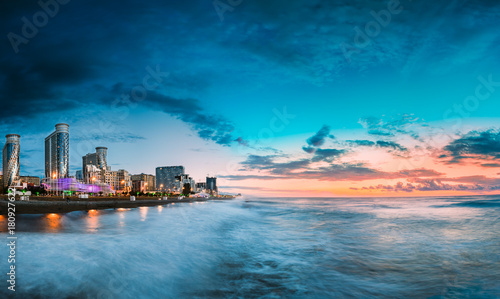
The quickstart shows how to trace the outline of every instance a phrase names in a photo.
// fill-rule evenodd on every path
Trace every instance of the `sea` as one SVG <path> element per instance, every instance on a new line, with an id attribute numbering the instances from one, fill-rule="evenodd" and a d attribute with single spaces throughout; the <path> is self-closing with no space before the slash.
<path id="1" fill-rule="evenodd" d="M 2 245 L 0 249 L 1 298 L 289 298 L 500 298 L 500 196 L 470 196 L 466 197 L 376 198 L 268 198 L 244 197 L 231 200 L 169 204 L 162 206 L 38 215 L 17 215 L 17 234 L 15 259 L 16 293 L 7 289 L 9 265 L 7 261 L 9 253 L 5 215 L 0 218 Z"/>

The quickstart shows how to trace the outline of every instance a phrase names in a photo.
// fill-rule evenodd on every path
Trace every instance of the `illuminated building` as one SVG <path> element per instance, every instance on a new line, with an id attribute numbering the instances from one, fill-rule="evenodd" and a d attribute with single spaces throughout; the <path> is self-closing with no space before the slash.
<path id="1" fill-rule="evenodd" d="M 20 180 L 21 184 L 24 183 L 35 186 L 40 186 L 40 177 L 32 176 L 20 176 Z"/>
<path id="2" fill-rule="evenodd" d="M 45 174 L 46 178 L 65 178 L 69 177 L 69 124 L 60 123 L 55 126 L 55 131 L 45 139 Z"/>
<path id="3" fill-rule="evenodd" d="M 20 161 L 19 162 L 20 146 L 20 135 L 14 134 L 6 135 L 6 143 L 3 149 L 3 186 L 6 187 L 16 185 L 19 179 Z"/>
<path id="4" fill-rule="evenodd" d="M 158 190 L 162 192 L 179 192 L 178 187 L 178 182 L 176 178 L 178 176 L 184 175 L 185 170 L 183 166 L 167 166 L 163 167 L 156 167 L 156 184 Z"/>
<path id="5" fill-rule="evenodd" d="M 141 174 L 132 175 L 131 178 L 132 182 L 138 181 L 142 181 L 146 183 L 145 186 L 144 191 L 148 192 L 151 191 L 156 191 L 156 177 L 153 175 L 141 173 Z"/>

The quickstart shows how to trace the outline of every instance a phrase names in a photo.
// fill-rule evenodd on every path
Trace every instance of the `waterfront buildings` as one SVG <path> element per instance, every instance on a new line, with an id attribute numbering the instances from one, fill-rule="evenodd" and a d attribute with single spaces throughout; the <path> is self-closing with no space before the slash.
<path id="1" fill-rule="evenodd" d="M 132 175 L 131 177 L 132 183 L 140 181 L 144 182 L 144 192 L 156 191 L 156 177 L 153 175 L 141 173 L 141 174 Z M 139 190 L 142 191 L 142 189 Z"/>
<path id="2" fill-rule="evenodd" d="M 131 190 L 132 184 L 130 175 L 127 170 L 121 169 L 117 171 L 112 171 L 107 162 L 107 154 L 108 148 L 104 147 L 96 147 L 96 153 L 90 153 L 82 157 L 82 171 L 83 181 L 87 184 L 103 183 L 109 185 L 112 190 L 119 192 L 128 192 Z"/>
<path id="3" fill-rule="evenodd" d="M 69 124 L 60 123 L 55 126 L 55 131 L 46 138 L 45 139 L 45 177 L 54 179 L 61 178 L 65 178 L 69 177 Z"/>
<path id="4" fill-rule="evenodd" d="M 20 180 L 21 184 L 24 183 L 35 186 L 40 186 L 40 177 L 32 176 L 20 176 Z"/>
<path id="5" fill-rule="evenodd" d="M 162 192 L 179 192 L 178 185 L 178 181 L 176 178 L 177 176 L 181 176 L 185 174 L 184 166 L 166 166 L 162 167 L 156 167 L 156 185 L 158 190 Z"/>
<path id="6" fill-rule="evenodd" d="M 19 159 L 20 149 L 20 135 L 16 134 L 10 134 L 6 136 L 6 143 L 3 149 L 3 173 L 2 171 L 3 179 L 3 186 L 8 187 L 18 183 L 19 177 L 20 163 Z"/>
<path id="7" fill-rule="evenodd" d="M 146 186 L 147 186 L 145 181 L 139 180 L 133 180 L 132 183 L 132 189 L 133 193 L 140 192 L 147 192 L 146 190 Z"/>

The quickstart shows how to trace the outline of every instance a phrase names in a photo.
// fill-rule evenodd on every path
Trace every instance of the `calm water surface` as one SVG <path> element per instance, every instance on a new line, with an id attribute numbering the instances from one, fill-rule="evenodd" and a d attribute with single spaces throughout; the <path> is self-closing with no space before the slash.
<path id="1" fill-rule="evenodd" d="M 387 297 L 392 298 L 500 298 L 500 196 L 483 197 L 413 198 L 398 199 L 380 198 L 333 199 L 295 198 L 254 198 L 129 209 L 18 216 L 17 279 L 17 297 L 22 298 L 230 298 L 345 298 Z M 2 272 L 8 271 L 7 246 L 0 248 L 0 268 Z M 0 216 L 1 238 L 7 243 L 5 216 Z M 4 278 L 0 295 L 5 294 L 7 285 Z"/>

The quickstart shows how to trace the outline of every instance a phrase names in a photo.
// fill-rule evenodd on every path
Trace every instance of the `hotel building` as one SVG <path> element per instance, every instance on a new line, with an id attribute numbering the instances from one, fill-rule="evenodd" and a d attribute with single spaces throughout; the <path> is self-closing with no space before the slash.
<path id="1" fill-rule="evenodd" d="M 18 183 L 19 177 L 20 163 L 19 159 L 20 149 L 20 135 L 14 134 L 6 135 L 6 143 L 3 149 L 3 186 L 8 187 Z"/>
<path id="2" fill-rule="evenodd" d="M 185 170 L 183 166 L 166 166 L 162 167 L 156 167 L 156 185 L 158 190 L 162 192 L 179 192 L 178 187 L 178 181 L 176 177 L 184 175 Z"/>
<path id="3" fill-rule="evenodd" d="M 45 178 L 65 178 L 69 177 L 69 124 L 60 123 L 55 126 L 55 131 L 45 139 Z"/>

